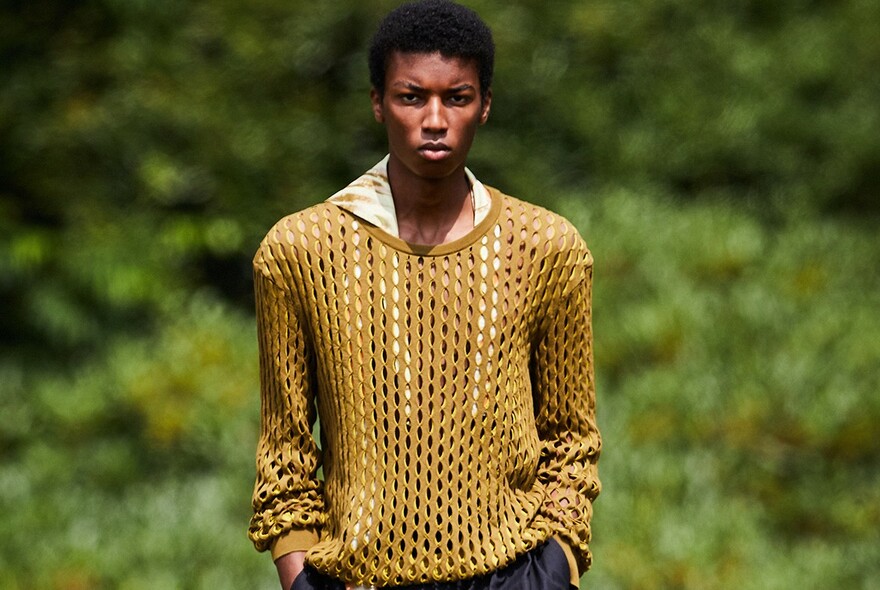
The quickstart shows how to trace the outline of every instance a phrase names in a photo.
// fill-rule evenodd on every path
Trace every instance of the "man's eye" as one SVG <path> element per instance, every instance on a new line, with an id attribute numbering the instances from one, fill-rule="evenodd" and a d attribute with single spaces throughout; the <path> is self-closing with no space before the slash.
<path id="1" fill-rule="evenodd" d="M 412 104 L 418 101 L 418 96 L 414 94 L 404 94 L 400 96 L 402 102 L 406 103 L 407 104 Z"/>
<path id="2" fill-rule="evenodd" d="M 463 105 L 468 103 L 469 99 L 466 95 L 454 95 L 449 98 L 449 102 L 454 105 Z"/>

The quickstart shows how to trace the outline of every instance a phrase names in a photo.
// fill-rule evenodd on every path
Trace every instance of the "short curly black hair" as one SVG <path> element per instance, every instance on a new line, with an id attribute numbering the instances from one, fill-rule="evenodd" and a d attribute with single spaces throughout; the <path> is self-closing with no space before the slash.
<path id="1" fill-rule="evenodd" d="M 439 52 L 446 57 L 456 57 L 476 60 L 481 96 L 485 100 L 491 87 L 494 67 L 494 44 L 490 29 L 474 11 L 449 0 L 419 0 L 404 4 L 390 12 L 381 23 L 373 37 L 369 53 L 370 82 L 380 95 L 384 95 L 386 70 L 390 56 L 397 51 L 407 53 L 430 53 Z"/>

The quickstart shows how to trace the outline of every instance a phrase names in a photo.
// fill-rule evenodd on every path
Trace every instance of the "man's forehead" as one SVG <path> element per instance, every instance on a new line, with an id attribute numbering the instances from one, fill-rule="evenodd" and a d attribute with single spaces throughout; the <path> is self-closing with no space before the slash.
<path id="1" fill-rule="evenodd" d="M 478 87 L 478 69 L 476 59 L 457 56 L 446 56 L 438 52 L 430 53 L 394 51 L 389 55 L 386 71 L 386 81 L 393 84 L 406 80 L 417 83 L 421 82 L 441 83 L 453 85 L 467 84 Z"/>

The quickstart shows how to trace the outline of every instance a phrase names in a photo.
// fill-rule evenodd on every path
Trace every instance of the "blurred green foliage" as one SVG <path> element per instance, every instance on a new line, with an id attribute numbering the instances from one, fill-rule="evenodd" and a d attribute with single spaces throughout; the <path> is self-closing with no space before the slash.
<path id="1" fill-rule="evenodd" d="M 585 207 L 575 195 L 563 208 L 580 227 L 596 253 L 596 364 L 600 371 L 601 417 L 606 450 L 601 470 L 605 486 L 595 517 L 596 571 L 586 577 L 588 588 L 870 588 L 880 582 L 880 446 L 873 431 L 880 412 L 880 234 L 837 219 L 803 219 L 770 229 L 734 205 L 712 202 L 686 205 L 621 189 L 602 195 Z"/>
<path id="2" fill-rule="evenodd" d="M 595 328 L 605 452 L 595 524 L 595 570 L 584 578 L 584 588 L 873 588 L 880 584 L 880 449 L 875 432 L 880 415 L 880 176 L 880 36 L 880 4 L 869 0 L 813 1 L 606 0 L 485 2 L 468 2 L 494 27 L 498 52 L 492 117 L 475 144 L 470 164 L 480 178 L 515 195 L 559 209 L 578 225 L 596 255 Z M 263 232 L 281 215 L 325 198 L 383 156 L 385 136 L 370 116 L 365 52 L 370 32 L 394 2 L 175 1 L 6 2 L 0 10 L 0 512 L 0 588 L 272 588 L 276 584 L 268 556 L 255 554 L 245 537 L 257 426 L 257 375 L 249 260 Z"/>

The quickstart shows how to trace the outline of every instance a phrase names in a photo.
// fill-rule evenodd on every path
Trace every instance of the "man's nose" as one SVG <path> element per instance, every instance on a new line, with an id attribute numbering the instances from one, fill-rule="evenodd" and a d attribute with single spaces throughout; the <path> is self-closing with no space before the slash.
<path id="1" fill-rule="evenodd" d="M 434 97 L 429 100 L 426 106 L 425 115 L 422 126 L 425 131 L 437 133 L 445 131 L 447 127 L 446 115 L 442 100 L 438 97 Z"/>

